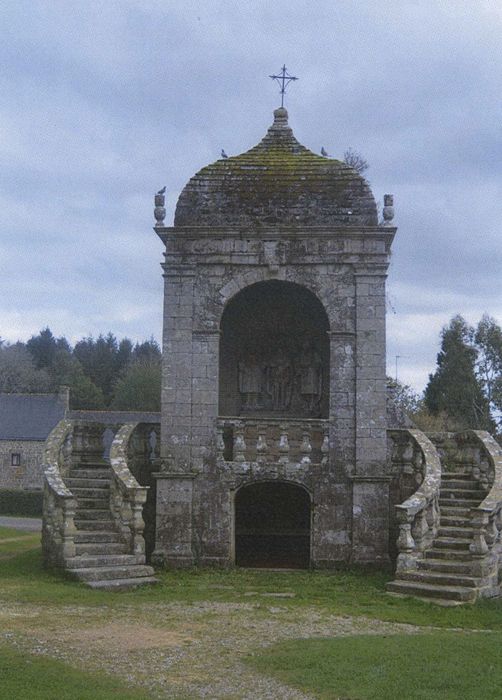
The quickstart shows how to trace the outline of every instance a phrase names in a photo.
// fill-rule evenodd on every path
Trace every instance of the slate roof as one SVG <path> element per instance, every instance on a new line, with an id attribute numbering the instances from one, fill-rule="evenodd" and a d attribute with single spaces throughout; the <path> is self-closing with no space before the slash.
<path id="1" fill-rule="evenodd" d="M 0 393 L 0 440 L 45 440 L 50 432 L 64 416 L 66 407 L 64 399 L 58 394 L 26 394 Z"/>
<path id="2" fill-rule="evenodd" d="M 175 215 L 174 226 L 243 226 L 284 224 L 313 226 L 340 225 L 375 226 L 378 222 L 376 204 L 369 185 L 360 174 L 343 162 L 313 153 L 297 141 L 288 123 L 288 113 L 283 107 L 274 111 L 274 122 L 260 144 L 240 155 L 221 159 L 201 169 L 186 185 L 179 197 Z"/>

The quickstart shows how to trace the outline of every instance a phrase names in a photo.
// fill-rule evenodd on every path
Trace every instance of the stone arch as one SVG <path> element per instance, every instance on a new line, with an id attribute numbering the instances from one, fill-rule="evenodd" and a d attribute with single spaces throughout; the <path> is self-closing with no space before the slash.
<path id="1" fill-rule="evenodd" d="M 294 481 L 277 479 L 269 479 L 247 482 L 238 488 L 235 494 L 234 504 L 235 556 L 235 565 L 262 568 L 309 568 L 311 557 L 311 523 L 312 497 L 308 489 L 302 484 Z"/>
<path id="2" fill-rule="evenodd" d="M 329 290 L 319 289 L 313 285 L 309 284 L 304 275 L 298 275 L 299 271 L 294 268 L 280 268 L 277 273 L 271 274 L 268 268 L 258 267 L 240 274 L 237 274 L 226 284 L 220 289 L 217 298 L 217 304 L 219 312 L 219 317 L 214 320 L 219 324 L 221 323 L 221 318 L 227 305 L 232 299 L 235 296 L 246 288 L 257 283 L 270 281 L 289 282 L 304 288 L 309 292 L 315 296 L 323 307 L 329 322 L 330 329 L 336 325 L 336 318 L 332 315 Z"/>
<path id="3" fill-rule="evenodd" d="M 219 356 L 219 414 L 229 416 L 249 415 L 274 417 L 327 418 L 329 405 L 329 370 L 330 358 L 329 319 L 325 309 L 318 297 L 306 287 L 290 281 L 274 279 L 255 283 L 247 286 L 232 296 L 224 308 L 220 323 Z"/>

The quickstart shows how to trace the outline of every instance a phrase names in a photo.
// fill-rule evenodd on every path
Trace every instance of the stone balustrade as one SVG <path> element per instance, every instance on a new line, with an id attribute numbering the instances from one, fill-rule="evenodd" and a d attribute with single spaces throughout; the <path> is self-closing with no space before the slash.
<path id="1" fill-rule="evenodd" d="M 125 423 L 117 432 L 110 448 L 111 480 L 110 487 L 110 507 L 114 521 L 123 539 L 128 545 L 130 554 L 145 554 L 145 540 L 143 534 L 145 526 L 143 518 L 143 508 L 147 498 L 148 486 L 141 486 L 130 470 L 130 463 L 134 458 L 133 452 L 144 452 L 145 439 L 141 440 L 139 434 L 144 438 L 142 425 L 138 423 Z"/>
<path id="2" fill-rule="evenodd" d="M 220 417 L 217 422 L 216 448 L 218 461 L 238 464 L 257 463 L 276 463 L 284 465 L 295 465 L 307 467 L 311 464 L 327 464 L 329 450 L 328 433 L 328 421 L 320 419 L 292 419 L 232 417 Z"/>
<path id="3" fill-rule="evenodd" d="M 486 559 L 482 572 L 485 576 L 489 573 L 487 569 L 493 568 L 493 574 L 497 574 L 498 564 L 498 551 L 500 547 L 502 524 L 502 449 L 490 434 L 484 431 L 473 431 L 467 431 L 478 443 L 483 457 L 473 467 L 473 476 L 479 480 L 481 485 L 489 489 L 487 494 L 479 506 L 471 508 L 471 522 L 473 530 L 473 540 L 469 551 L 476 557 Z"/>
<path id="4" fill-rule="evenodd" d="M 73 434 L 73 422 L 69 420 L 62 420 L 53 429 L 47 439 L 44 454 L 44 495 L 42 537 L 42 546 L 45 563 L 50 566 L 63 567 L 66 559 L 75 555 L 75 548 L 74 537 L 76 530 L 74 521 L 76 502 L 72 493 L 65 485 L 64 478 L 68 473 L 71 467 L 71 461 Z"/>
<path id="5" fill-rule="evenodd" d="M 393 430 L 391 434 L 397 450 L 400 454 L 398 458 L 394 457 L 394 461 L 403 460 L 403 471 L 419 485 L 415 492 L 403 502 L 395 506 L 396 515 L 399 526 L 397 567 L 397 571 L 409 571 L 414 569 L 418 561 L 437 535 L 440 520 L 439 499 L 441 480 L 441 463 L 435 447 L 425 434 L 417 429 Z"/>

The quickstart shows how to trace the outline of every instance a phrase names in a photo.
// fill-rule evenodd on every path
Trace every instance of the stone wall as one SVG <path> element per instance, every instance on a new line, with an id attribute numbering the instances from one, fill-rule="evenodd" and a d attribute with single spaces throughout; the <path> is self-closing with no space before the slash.
<path id="1" fill-rule="evenodd" d="M 273 463 L 249 470 L 245 476 L 228 480 L 216 458 L 216 426 L 220 409 L 220 349 L 223 312 L 240 291 L 267 282 L 294 284 L 316 297 L 328 320 L 329 369 L 328 452 L 326 463 L 290 478 L 306 486 L 313 495 L 313 524 L 312 563 L 316 566 L 331 566 L 340 561 L 378 562 L 388 560 L 389 503 L 386 446 L 385 306 L 385 279 L 393 230 L 387 228 L 343 229 L 313 228 L 305 232 L 294 229 L 248 231 L 177 228 L 156 230 L 166 244 L 161 449 L 163 467 L 157 486 L 157 551 L 169 564 L 228 563 L 232 561 L 233 521 L 233 498 L 243 479 L 282 479 Z"/>
<path id="2" fill-rule="evenodd" d="M 10 440 L 0 440 L 0 489 L 41 490 L 43 486 L 43 471 L 42 467 L 43 461 L 44 441 Z M 20 454 L 20 463 L 17 467 L 11 464 L 11 459 L 12 453 Z"/>

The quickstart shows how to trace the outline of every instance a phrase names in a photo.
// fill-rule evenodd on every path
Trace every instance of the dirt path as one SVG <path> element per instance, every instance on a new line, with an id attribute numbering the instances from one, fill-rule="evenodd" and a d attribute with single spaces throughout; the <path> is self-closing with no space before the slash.
<path id="1" fill-rule="evenodd" d="M 0 637 L 21 648 L 67 661 L 77 667 L 103 670 L 128 682 L 149 688 L 153 697 L 174 699 L 179 698 L 216 698 L 251 700 L 303 700 L 310 697 L 255 672 L 243 662 L 243 658 L 255 650 L 284 639 L 365 634 L 416 633 L 424 630 L 410 625 L 380 622 L 375 620 L 328 615 L 316 608 L 291 609 L 283 606 L 275 604 L 246 603 L 146 604 L 142 606 L 123 606 L 113 611 L 108 607 L 93 608 L 68 606 L 55 608 L 8 604 L 0 606 Z"/>

